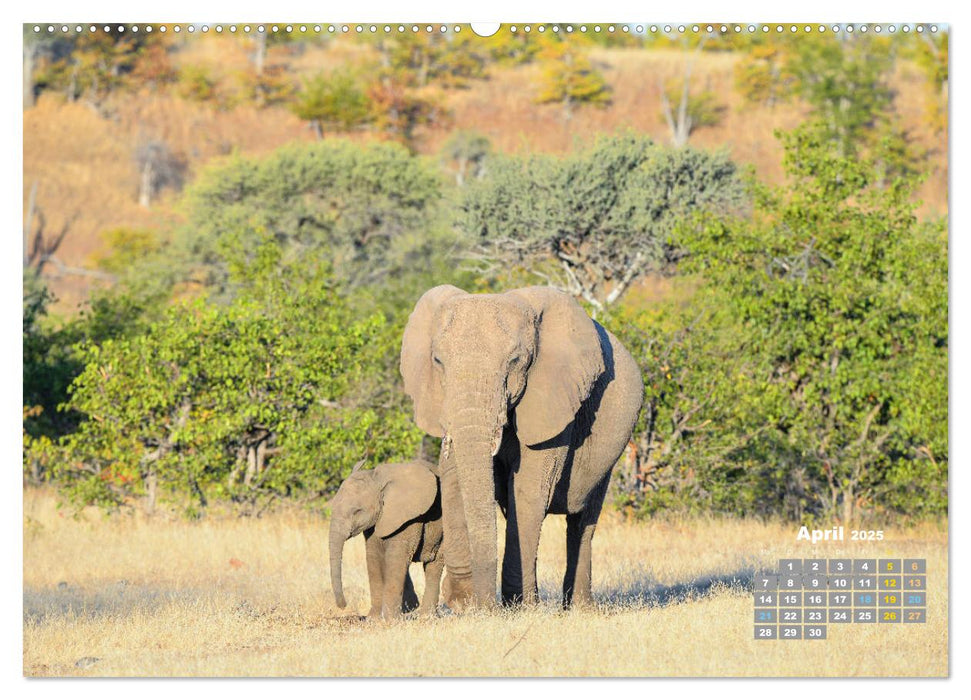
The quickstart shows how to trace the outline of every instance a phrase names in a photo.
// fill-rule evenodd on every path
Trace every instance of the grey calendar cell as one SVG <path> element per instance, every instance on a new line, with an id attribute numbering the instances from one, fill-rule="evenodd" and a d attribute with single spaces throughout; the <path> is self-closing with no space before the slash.
<path id="1" fill-rule="evenodd" d="M 755 592 L 755 603 L 756 607 L 774 607 L 777 603 L 777 594 L 774 592 L 768 591 L 770 592 Z"/>
<path id="2" fill-rule="evenodd" d="M 799 592 L 779 592 L 778 597 L 780 607 L 799 607 L 802 603 L 802 594 Z"/>
<path id="3" fill-rule="evenodd" d="M 796 640 L 801 639 L 802 625 L 780 625 L 778 631 L 780 639 L 787 640 Z"/>
<path id="4" fill-rule="evenodd" d="M 809 623 L 824 623 L 826 620 L 826 609 L 813 609 L 811 608 L 804 610 L 804 622 Z"/>
<path id="5" fill-rule="evenodd" d="M 878 578 L 878 586 L 880 590 L 902 590 L 902 577 L 898 575 L 881 574 Z"/>
<path id="6" fill-rule="evenodd" d="M 853 564 L 853 574 L 872 575 L 877 573 L 877 559 L 854 559 Z"/>
<path id="7" fill-rule="evenodd" d="M 802 577 L 799 575 L 792 575 L 782 574 L 779 578 L 779 582 L 778 586 L 780 591 L 791 590 L 798 590 L 802 588 Z"/>
<path id="8" fill-rule="evenodd" d="M 902 563 L 900 559 L 880 559 L 878 563 L 879 567 L 878 572 L 882 574 L 886 573 L 889 574 L 899 574 L 902 570 Z"/>
<path id="9" fill-rule="evenodd" d="M 852 594 L 848 591 L 844 592 L 840 591 L 830 591 L 828 594 L 828 603 L 830 607 L 850 607 L 852 600 Z"/>
<path id="10" fill-rule="evenodd" d="M 755 639 L 777 639 L 777 627 L 774 625 L 756 625 L 754 635 Z"/>
<path id="11" fill-rule="evenodd" d="M 803 574 L 825 574 L 827 570 L 827 560 L 823 559 L 806 559 L 803 563 Z"/>
<path id="12" fill-rule="evenodd" d="M 844 574 L 848 575 L 852 573 L 852 559 L 831 559 L 829 562 L 829 574 Z"/>
<path id="13" fill-rule="evenodd" d="M 778 586 L 778 574 L 762 573 L 755 574 L 754 586 L 756 591 L 765 590 L 775 590 Z"/>
<path id="14" fill-rule="evenodd" d="M 827 598 L 825 592 L 806 592 L 804 595 L 804 607 L 825 607 Z"/>
<path id="15" fill-rule="evenodd" d="M 825 589 L 827 584 L 827 577 L 823 574 L 805 574 L 803 577 L 803 588 L 810 590 L 814 590 Z"/>
<path id="16" fill-rule="evenodd" d="M 795 608 L 793 609 L 779 609 L 779 620 L 780 624 L 790 624 L 802 622 L 802 608 Z"/>
<path id="17" fill-rule="evenodd" d="M 902 570 L 904 574 L 922 574 L 926 573 L 926 559 L 903 559 L 903 568 Z"/>
<path id="18" fill-rule="evenodd" d="M 862 609 L 858 608 L 853 610 L 853 623 L 875 623 L 877 618 L 877 610 L 872 608 L 864 608 Z"/>
<path id="19" fill-rule="evenodd" d="M 831 608 L 828 612 L 828 622 L 833 623 L 850 623 L 852 619 L 852 610 L 848 608 L 843 609 L 837 608 Z"/>
<path id="20" fill-rule="evenodd" d="M 756 608 L 754 612 L 754 620 L 756 624 L 773 624 L 778 622 L 778 610 L 774 608 L 766 609 L 760 609 Z"/>
<path id="21" fill-rule="evenodd" d="M 851 576 L 847 575 L 830 575 L 828 579 L 828 588 L 836 590 L 849 590 L 852 588 L 853 580 Z"/>
<path id="22" fill-rule="evenodd" d="M 892 591 L 890 592 L 880 592 L 878 599 L 879 604 L 881 607 L 894 606 L 900 606 L 902 601 L 901 593 Z"/>
<path id="23" fill-rule="evenodd" d="M 926 607 L 927 603 L 927 594 L 924 592 L 906 592 L 902 594 L 903 605 L 909 607 Z"/>
<path id="24" fill-rule="evenodd" d="M 853 582 L 855 590 L 877 590 L 877 576 L 858 576 L 860 575 L 854 577 Z"/>
<path id="25" fill-rule="evenodd" d="M 779 559 L 779 571 L 780 575 L 785 575 L 802 574 L 802 559 Z"/>
<path id="26" fill-rule="evenodd" d="M 858 591 L 853 593 L 853 603 L 855 607 L 860 607 L 875 606 L 877 603 L 877 592 L 860 592 Z"/>
<path id="27" fill-rule="evenodd" d="M 926 589 L 926 576 L 922 575 L 913 575 L 905 574 L 903 577 L 903 590 L 922 590 Z"/>
<path id="28" fill-rule="evenodd" d="M 901 610 L 898 608 L 891 608 L 889 609 L 882 609 L 878 610 L 878 617 L 879 623 L 899 623 L 902 618 Z"/>
<path id="29" fill-rule="evenodd" d="M 909 609 L 905 608 L 903 611 L 903 623 L 922 623 L 926 622 L 926 609 Z"/>
<path id="30" fill-rule="evenodd" d="M 826 626 L 821 624 L 819 625 L 805 625 L 803 629 L 803 638 L 809 640 L 822 639 L 822 640 L 826 639 Z"/>

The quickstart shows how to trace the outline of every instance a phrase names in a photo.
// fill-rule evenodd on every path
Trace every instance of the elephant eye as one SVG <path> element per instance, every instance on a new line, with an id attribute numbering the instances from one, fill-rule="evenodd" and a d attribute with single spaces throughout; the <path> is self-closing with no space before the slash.
<path id="1" fill-rule="evenodd" d="M 441 360 L 437 355 L 433 355 L 433 360 L 437 365 L 442 366 L 443 366 L 443 364 Z"/>
<path id="2" fill-rule="evenodd" d="M 518 355 L 514 355 L 509 361 L 509 365 L 512 366 L 516 365 L 520 360 L 522 358 Z"/>

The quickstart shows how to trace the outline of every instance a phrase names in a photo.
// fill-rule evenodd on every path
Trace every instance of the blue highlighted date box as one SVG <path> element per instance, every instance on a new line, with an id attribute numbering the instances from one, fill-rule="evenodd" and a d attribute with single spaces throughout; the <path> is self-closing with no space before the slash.
<path id="1" fill-rule="evenodd" d="M 778 622 L 778 610 L 773 608 L 771 609 L 756 609 L 754 612 L 754 620 L 757 625 L 774 624 Z"/>

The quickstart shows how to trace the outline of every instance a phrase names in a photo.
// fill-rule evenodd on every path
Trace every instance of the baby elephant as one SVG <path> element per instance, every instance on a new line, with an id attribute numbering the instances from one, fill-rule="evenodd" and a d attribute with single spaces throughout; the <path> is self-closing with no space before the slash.
<path id="1" fill-rule="evenodd" d="M 366 540 L 366 554 L 371 603 L 369 616 L 395 617 L 416 607 L 418 602 L 408 571 L 411 562 L 422 562 L 427 583 L 419 612 L 423 614 L 433 613 L 437 607 L 444 557 L 440 550 L 443 537 L 437 466 L 424 460 L 396 464 L 382 464 L 371 470 L 360 470 L 361 462 L 343 483 L 330 503 L 332 514 L 330 526 L 330 556 L 332 584 L 337 607 L 346 607 L 342 586 L 342 554 L 345 541 L 363 532 Z"/>

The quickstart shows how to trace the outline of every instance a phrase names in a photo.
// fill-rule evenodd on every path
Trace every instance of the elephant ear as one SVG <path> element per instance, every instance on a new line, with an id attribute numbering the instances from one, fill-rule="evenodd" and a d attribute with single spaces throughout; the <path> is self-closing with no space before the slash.
<path id="1" fill-rule="evenodd" d="M 406 523 L 422 516 L 432 507 L 438 492 L 438 482 L 435 476 L 424 464 L 419 463 L 382 464 L 375 469 L 375 478 L 381 491 L 381 512 L 375 525 L 374 533 L 383 538 L 390 536 Z"/>
<path id="2" fill-rule="evenodd" d="M 516 431 L 527 445 L 534 445 L 555 438 L 573 420 L 584 401 L 588 398 L 597 379 L 605 370 L 600 338 L 595 324 L 571 295 L 548 287 L 531 287 L 510 292 L 528 303 L 536 311 L 538 322 L 537 349 L 527 376 L 525 391 L 516 408 Z"/>
<path id="3" fill-rule="evenodd" d="M 442 304 L 454 296 L 467 294 L 462 289 L 449 285 L 441 285 L 428 290 L 419 300 L 410 316 L 403 334 L 400 362 L 400 371 L 404 380 L 405 391 L 413 399 L 415 421 L 422 430 L 436 437 L 443 437 L 443 430 L 440 422 L 444 392 L 436 376 L 431 349 L 432 339 L 436 329 L 436 315 Z"/>

